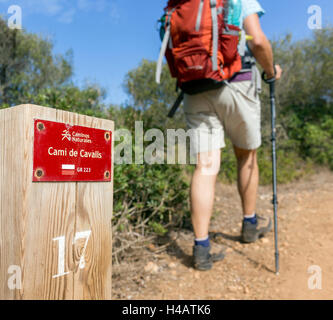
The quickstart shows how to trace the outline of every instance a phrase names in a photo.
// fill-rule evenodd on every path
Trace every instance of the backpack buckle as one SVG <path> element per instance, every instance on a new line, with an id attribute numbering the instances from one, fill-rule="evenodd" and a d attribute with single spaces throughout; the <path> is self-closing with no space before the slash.
<path id="1" fill-rule="evenodd" d="M 212 8 L 216 8 L 217 5 L 216 0 L 210 0 L 211 9 Z"/>

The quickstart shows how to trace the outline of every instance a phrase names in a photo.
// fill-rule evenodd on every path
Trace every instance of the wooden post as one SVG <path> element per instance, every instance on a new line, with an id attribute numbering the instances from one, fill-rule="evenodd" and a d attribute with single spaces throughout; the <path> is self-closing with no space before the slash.
<path id="1" fill-rule="evenodd" d="M 112 255 L 111 226 L 113 195 L 113 170 L 111 170 L 111 182 L 32 182 L 33 162 L 34 118 L 112 131 L 114 131 L 114 122 L 33 105 L 22 105 L 16 107 L 0 110 L 0 299 L 36 299 L 40 300 L 53 299 L 111 299 Z"/>

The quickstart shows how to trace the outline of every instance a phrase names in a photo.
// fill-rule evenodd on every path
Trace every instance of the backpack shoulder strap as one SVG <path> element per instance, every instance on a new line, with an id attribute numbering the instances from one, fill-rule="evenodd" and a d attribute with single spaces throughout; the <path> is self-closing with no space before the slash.
<path id="1" fill-rule="evenodd" d="M 163 59 L 165 55 L 168 43 L 169 43 L 171 32 L 171 18 L 172 14 L 175 10 L 175 8 L 168 12 L 166 19 L 166 31 L 163 40 L 159 56 L 157 63 L 157 66 L 155 78 L 157 84 L 160 84 L 161 75 L 163 66 Z"/>
<path id="2" fill-rule="evenodd" d="M 210 0 L 211 13 L 212 19 L 212 26 L 213 30 L 212 34 L 213 50 L 212 58 L 213 70 L 214 71 L 218 70 L 218 24 L 217 5 L 216 0 Z"/>
<path id="3" fill-rule="evenodd" d="M 244 29 L 242 29 L 241 34 L 239 46 L 239 53 L 242 58 L 245 54 L 246 46 L 246 34 Z"/>
<path id="4" fill-rule="evenodd" d="M 200 31 L 200 29 L 202 17 L 204 4 L 204 0 L 201 0 L 200 3 L 197 17 L 196 24 L 196 31 Z"/>
<path id="5" fill-rule="evenodd" d="M 167 27 L 163 40 L 159 56 L 157 63 L 156 76 L 155 76 L 157 85 L 158 84 L 160 84 L 161 75 L 163 66 L 163 59 L 166 52 L 166 51 L 170 36 L 170 23 Z"/>

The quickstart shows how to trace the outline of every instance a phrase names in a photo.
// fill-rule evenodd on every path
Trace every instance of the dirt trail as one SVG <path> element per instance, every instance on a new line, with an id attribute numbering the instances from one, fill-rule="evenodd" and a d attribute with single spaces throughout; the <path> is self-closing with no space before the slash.
<path id="1" fill-rule="evenodd" d="M 164 253 L 145 253 L 135 262 L 126 262 L 114 268 L 114 276 L 113 293 L 114 299 L 217 299 L 333 299 L 333 173 L 324 171 L 301 181 L 279 187 L 279 224 L 280 276 L 274 274 L 274 236 L 273 232 L 256 243 L 246 245 L 239 242 L 239 236 L 241 225 L 241 213 L 236 187 L 219 184 L 217 188 L 215 213 L 211 228 L 212 232 L 222 232 L 223 236 L 213 241 L 213 248 L 226 250 L 226 258 L 221 262 L 217 263 L 210 272 L 201 272 L 194 270 L 191 265 L 191 256 L 193 236 L 190 231 L 182 231 L 168 235 L 175 240 Z M 271 194 L 271 187 L 261 187 L 258 200 L 258 213 L 265 215 L 272 215 Z M 322 281 L 322 289 L 309 289 L 308 282 L 311 275 L 308 269 L 312 266 L 320 266 Z"/>

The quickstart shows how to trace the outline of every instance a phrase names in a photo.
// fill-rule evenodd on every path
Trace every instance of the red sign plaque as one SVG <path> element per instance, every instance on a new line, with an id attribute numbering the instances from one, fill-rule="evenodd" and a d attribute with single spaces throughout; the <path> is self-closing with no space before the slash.
<path id="1" fill-rule="evenodd" d="M 111 181 L 111 158 L 112 132 L 100 129 L 96 129 L 80 126 L 72 126 L 67 124 L 37 119 L 34 119 L 34 126 L 33 175 L 33 182 L 42 182 L 51 181 L 55 182 L 68 181 L 88 181 L 107 182 Z"/>

